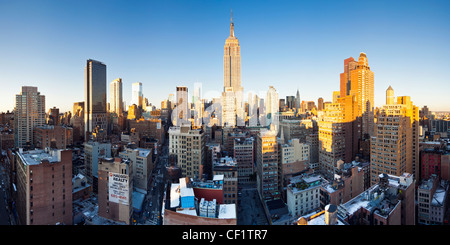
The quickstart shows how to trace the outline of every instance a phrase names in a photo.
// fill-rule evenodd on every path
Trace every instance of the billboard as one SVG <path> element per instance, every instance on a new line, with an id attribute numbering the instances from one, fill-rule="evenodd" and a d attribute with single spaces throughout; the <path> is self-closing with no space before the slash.
<path id="1" fill-rule="evenodd" d="M 129 179 L 128 175 L 110 172 L 109 175 L 109 201 L 121 204 L 128 205 L 129 203 Z"/>

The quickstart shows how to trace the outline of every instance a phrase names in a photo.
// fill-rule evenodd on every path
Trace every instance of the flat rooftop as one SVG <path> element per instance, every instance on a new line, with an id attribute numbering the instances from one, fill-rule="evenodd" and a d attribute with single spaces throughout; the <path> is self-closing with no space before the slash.
<path id="1" fill-rule="evenodd" d="M 50 162 L 58 162 L 58 153 L 56 150 L 52 150 L 48 152 L 44 150 L 29 150 L 31 151 L 26 151 L 18 154 L 21 159 L 23 160 L 22 162 L 27 165 L 36 165 L 40 164 L 42 160 L 47 160 Z"/>

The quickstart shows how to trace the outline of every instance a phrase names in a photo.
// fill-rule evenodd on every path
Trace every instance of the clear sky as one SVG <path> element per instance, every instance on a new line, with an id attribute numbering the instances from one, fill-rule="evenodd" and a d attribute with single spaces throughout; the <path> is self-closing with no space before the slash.
<path id="1" fill-rule="evenodd" d="M 385 91 L 390 84 L 394 88 L 396 96 L 409 95 L 417 107 L 426 105 L 433 111 L 450 110 L 450 1 L 379 0 L 367 1 L 329 1 L 247 0 L 243 1 L 187 0 L 180 1 L 52 0 L 0 0 L 0 111 L 13 110 L 15 97 L 22 85 L 37 86 L 39 91 L 46 96 L 46 110 L 54 106 L 59 107 L 62 112 L 71 110 L 74 102 L 84 101 L 84 67 L 88 58 L 99 60 L 107 65 L 107 88 L 112 80 L 119 77 L 123 79 L 123 96 L 128 106 L 131 99 L 131 84 L 138 81 L 143 83 L 143 94 L 156 106 L 171 93 L 175 93 L 175 86 L 188 86 L 191 93 L 196 82 L 203 83 L 203 94 L 217 94 L 223 90 L 223 45 L 229 34 L 230 12 L 232 7 L 235 26 L 235 33 L 241 44 L 242 85 L 245 91 L 265 92 L 271 84 L 277 89 L 280 98 L 293 94 L 299 89 L 302 100 L 332 99 L 332 92 L 339 90 L 339 75 L 343 70 L 344 59 L 351 57 L 358 59 L 360 52 L 366 52 L 370 66 L 375 75 L 375 107 L 385 103 Z"/>

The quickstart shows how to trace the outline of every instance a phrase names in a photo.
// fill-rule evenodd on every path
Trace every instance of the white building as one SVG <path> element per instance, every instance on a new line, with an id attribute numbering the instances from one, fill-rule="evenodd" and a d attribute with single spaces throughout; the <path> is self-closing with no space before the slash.
<path id="1" fill-rule="evenodd" d="M 222 94 L 221 100 L 222 112 L 221 125 L 224 127 L 232 127 L 236 126 L 236 115 L 237 111 L 236 104 L 236 97 L 232 87 L 226 87 L 224 92 Z"/>
<path id="2" fill-rule="evenodd" d="M 122 84 L 122 80 L 121 78 L 117 78 L 110 83 L 110 112 L 116 113 L 118 115 L 122 115 L 123 111 L 123 103 Z"/>
<path id="3" fill-rule="evenodd" d="M 132 84 L 132 98 L 131 105 L 134 104 L 135 104 L 142 107 L 143 105 L 143 99 L 142 84 L 141 82 L 137 82 Z"/>
<path id="4" fill-rule="evenodd" d="M 278 115 L 279 109 L 279 98 L 278 94 L 276 90 L 273 86 L 270 86 L 266 96 L 265 113 L 267 120 L 265 125 L 273 124 L 277 126 L 276 128 L 278 131 L 279 119 L 279 113 Z"/>
<path id="5" fill-rule="evenodd" d="M 176 126 L 180 126 L 186 123 L 191 123 L 189 122 L 190 116 L 189 104 L 188 99 L 188 88 L 184 86 L 177 86 L 176 89 L 176 107 L 172 112 L 172 117 L 173 125 Z"/>
<path id="6" fill-rule="evenodd" d="M 291 183 L 287 187 L 287 205 L 290 213 L 292 217 L 296 217 L 310 213 L 320 208 L 320 188 L 322 184 L 326 181 L 319 175 L 309 175 L 307 176 L 298 176 L 291 178 Z"/>

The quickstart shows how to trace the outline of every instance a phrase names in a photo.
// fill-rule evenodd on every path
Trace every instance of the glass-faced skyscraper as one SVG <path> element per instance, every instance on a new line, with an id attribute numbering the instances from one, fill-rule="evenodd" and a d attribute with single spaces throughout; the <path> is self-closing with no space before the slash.
<path id="1" fill-rule="evenodd" d="M 101 129 L 107 130 L 107 119 L 106 88 L 107 84 L 106 79 L 106 65 L 101 62 L 95 60 L 89 59 L 86 64 L 85 71 L 85 133 L 91 133 L 97 126 Z M 85 139 L 88 141 L 89 137 Z"/>
<path id="2" fill-rule="evenodd" d="M 135 104 L 140 107 L 144 106 L 143 105 L 143 97 L 142 84 L 141 82 L 137 82 L 132 84 L 132 100 L 131 104 Z"/>
<path id="3" fill-rule="evenodd" d="M 110 112 L 116 113 L 118 115 L 122 115 L 123 113 L 123 103 L 122 84 L 122 80 L 121 78 L 117 78 L 110 83 Z"/>

